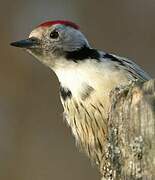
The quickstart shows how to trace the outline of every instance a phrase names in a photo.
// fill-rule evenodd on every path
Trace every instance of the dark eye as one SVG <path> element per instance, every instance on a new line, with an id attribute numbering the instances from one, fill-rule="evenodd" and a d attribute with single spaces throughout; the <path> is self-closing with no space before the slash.
<path id="1" fill-rule="evenodd" d="M 52 31 L 50 34 L 50 38 L 55 39 L 57 39 L 59 37 L 59 33 L 56 31 Z"/>

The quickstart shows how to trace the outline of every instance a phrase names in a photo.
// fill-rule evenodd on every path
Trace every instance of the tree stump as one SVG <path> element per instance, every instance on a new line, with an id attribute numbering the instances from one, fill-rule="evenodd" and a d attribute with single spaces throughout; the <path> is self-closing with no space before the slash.
<path id="1" fill-rule="evenodd" d="M 103 176 L 101 180 L 155 180 L 155 80 L 151 80 L 146 82 L 140 82 L 138 81 L 130 85 L 127 89 L 118 88 L 112 92 L 111 99 L 111 109 L 109 114 L 108 123 L 108 132 L 107 141 L 105 144 L 105 152 L 104 157 L 100 164 L 101 169 L 100 170 Z"/>

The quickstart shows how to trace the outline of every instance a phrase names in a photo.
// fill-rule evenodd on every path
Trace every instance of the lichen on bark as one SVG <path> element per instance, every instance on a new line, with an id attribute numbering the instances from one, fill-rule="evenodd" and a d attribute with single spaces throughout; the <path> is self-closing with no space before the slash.
<path id="1" fill-rule="evenodd" d="M 108 124 L 108 132 L 107 141 L 105 144 L 105 154 L 103 159 L 100 163 L 100 170 L 103 176 L 101 180 L 151 180 L 155 179 L 155 80 L 151 80 L 146 82 L 140 82 L 138 81 L 131 84 L 125 89 L 121 88 L 117 88 L 112 92 L 111 101 L 111 108 L 109 113 Z"/>

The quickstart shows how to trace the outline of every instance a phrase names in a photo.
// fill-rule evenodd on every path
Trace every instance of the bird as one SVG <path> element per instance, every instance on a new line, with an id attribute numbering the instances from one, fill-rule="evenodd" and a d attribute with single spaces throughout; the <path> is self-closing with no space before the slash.
<path id="1" fill-rule="evenodd" d="M 130 83 L 138 80 L 145 81 L 149 80 L 151 77 L 135 63 L 131 60 L 127 58 L 93 48 L 89 43 L 86 37 L 78 25 L 71 21 L 67 20 L 55 20 L 44 22 L 37 26 L 32 31 L 27 39 L 13 42 L 10 45 L 24 49 L 42 63 L 53 71 L 54 71 L 58 79 L 60 86 L 59 90 L 60 92 L 60 97 L 64 110 L 64 117 L 72 132 L 75 138 L 76 143 L 81 150 L 85 152 L 90 159 L 100 168 L 102 168 L 100 163 L 104 155 L 104 144 L 106 140 L 108 131 L 107 122 L 108 116 L 110 109 L 110 93 L 116 88 L 121 86 L 125 87 L 129 85 Z"/>

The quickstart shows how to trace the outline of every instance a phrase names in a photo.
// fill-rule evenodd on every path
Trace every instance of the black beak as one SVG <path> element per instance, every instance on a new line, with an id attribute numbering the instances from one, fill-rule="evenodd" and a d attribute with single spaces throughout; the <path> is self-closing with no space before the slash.
<path id="1" fill-rule="evenodd" d="M 35 45 L 39 45 L 39 39 L 33 37 L 25 40 L 22 40 L 10 43 L 11 47 L 12 46 L 23 48 L 31 48 L 37 46 Z"/>

